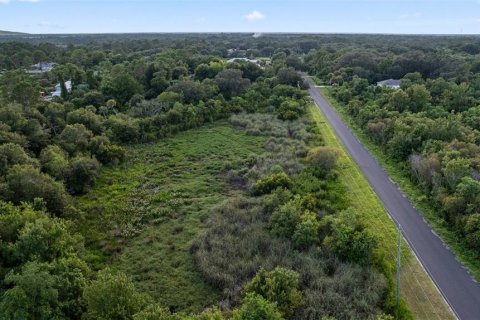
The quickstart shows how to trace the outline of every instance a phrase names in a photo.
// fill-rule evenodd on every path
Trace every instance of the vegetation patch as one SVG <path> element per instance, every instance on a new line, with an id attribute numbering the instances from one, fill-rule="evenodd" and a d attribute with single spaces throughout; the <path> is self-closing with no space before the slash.
<path id="1" fill-rule="evenodd" d="M 191 240 L 205 227 L 204 222 L 209 215 L 210 208 L 238 191 L 228 185 L 225 178 L 226 171 L 236 168 L 250 157 L 261 152 L 266 138 L 250 136 L 236 131 L 224 123 L 186 132 L 161 142 L 130 147 L 126 161 L 120 167 L 104 169 L 95 188 L 88 194 L 77 199 L 78 208 L 86 213 L 83 231 L 93 247 L 100 242 L 105 253 L 114 256 L 110 264 L 132 276 L 139 288 L 173 310 L 198 311 L 214 302 L 217 297 L 216 291 L 203 282 L 188 251 Z"/>

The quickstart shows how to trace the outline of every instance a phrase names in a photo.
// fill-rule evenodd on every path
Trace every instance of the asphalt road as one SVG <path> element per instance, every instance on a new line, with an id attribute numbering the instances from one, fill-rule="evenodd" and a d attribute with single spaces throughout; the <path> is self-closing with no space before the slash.
<path id="1" fill-rule="evenodd" d="M 384 170 L 363 146 L 352 132 L 348 129 L 334 109 L 310 82 L 309 93 L 353 159 L 359 167 L 380 199 L 394 221 L 401 226 L 403 235 L 434 282 L 447 301 L 458 318 L 462 320 L 480 320 L 480 285 L 472 278 L 464 267 L 456 260 L 455 256 L 444 244 L 423 219 L 419 213 L 393 182 Z"/>

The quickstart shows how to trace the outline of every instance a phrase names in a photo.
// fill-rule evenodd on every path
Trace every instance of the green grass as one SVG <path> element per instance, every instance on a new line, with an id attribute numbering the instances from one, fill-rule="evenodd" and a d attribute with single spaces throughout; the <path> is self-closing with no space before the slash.
<path id="1" fill-rule="evenodd" d="M 349 204 L 361 214 L 366 225 L 377 237 L 379 241 L 379 246 L 377 250 L 377 257 L 386 261 L 387 272 L 391 276 L 394 271 L 395 261 L 397 232 L 394 224 L 390 219 L 379 199 L 370 186 L 358 167 L 350 157 L 317 107 L 312 104 L 310 111 L 314 120 L 320 129 L 325 145 L 337 148 L 341 151 L 338 164 L 339 180 L 347 189 L 349 196 Z M 448 306 L 418 261 L 413 256 L 409 248 L 404 241 L 402 249 L 402 265 L 401 288 L 402 297 L 415 317 L 419 319 L 455 319 Z"/>
<path id="2" fill-rule="evenodd" d="M 445 220 L 441 217 L 435 209 L 432 200 L 428 199 L 424 191 L 411 181 L 407 173 L 402 169 L 398 163 L 388 158 L 382 149 L 372 141 L 335 100 L 331 95 L 329 89 L 321 89 L 322 94 L 328 99 L 331 104 L 337 111 L 346 124 L 351 128 L 362 143 L 383 167 L 393 180 L 408 197 L 415 207 L 422 215 L 435 232 L 439 235 L 448 247 L 453 251 L 460 262 L 469 269 L 470 273 L 478 280 L 480 280 L 480 260 L 475 252 L 469 248 L 459 235 L 449 227 Z"/>
<path id="3" fill-rule="evenodd" d="M 220 293 L 205 282 L 196 267 L 189 251 L 192 240 L 205 229 L 204 222 L 210 214 L 210 209 L 230 196 L 243 191 L 232 189 L 223 175 L 228 169 L 240 166 L 250 155 L 263 153 L 265 138 L 248 136 L 239 132 L 223 122 L 182 133 L 157 143 L 129 147 L 127 161 L 118 168 L 104 168 L 94 190 L 77 200 L 77 205 L 85 214 L 84 221 L 78 224 L 88 243 L 90 262 L 99 268 L 108 265 L 116 268 L 130 275 L 139 289 L 149 294 L 159 303 L 176 311 L 198 312 L 206 306 L 216 303 L 220 297 Z"/>

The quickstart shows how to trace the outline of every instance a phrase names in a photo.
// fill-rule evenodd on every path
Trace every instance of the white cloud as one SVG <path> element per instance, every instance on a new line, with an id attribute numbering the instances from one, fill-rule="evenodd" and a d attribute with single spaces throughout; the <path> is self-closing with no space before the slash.
<path id="1" fill-rule="evenodd" d="M 0 0 L 0 4 L 6 4 L 10 2 L 10 0 Z"/>
<path id="2" fill-rule="evenodd" d="M 255 10 L 249 14 L 245 15 L 244 18 L 250 21 L 261 20 L 265 18 L 265 15 L 260 12 L 256 10 Z"/>

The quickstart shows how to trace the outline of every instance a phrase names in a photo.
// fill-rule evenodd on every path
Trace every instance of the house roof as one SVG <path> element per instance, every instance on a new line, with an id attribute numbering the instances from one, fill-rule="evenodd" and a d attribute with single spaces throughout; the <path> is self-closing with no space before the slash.
<path id="1" fill-rule="evenodd" d="M 390 79 L 386 80 L 378 82 L 377 83 L 378 86 L 390 86 L 388 87 L 400 86 L 402 81 L 402 80 L 401 80 Z"/>

